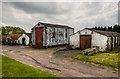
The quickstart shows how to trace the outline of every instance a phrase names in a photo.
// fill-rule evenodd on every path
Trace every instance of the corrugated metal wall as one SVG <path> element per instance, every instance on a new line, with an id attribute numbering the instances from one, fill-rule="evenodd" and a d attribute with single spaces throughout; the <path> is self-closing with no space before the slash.
<path id="1" fill-rule="evenodd" d="M 35 28 L 33 28 L 32 37 L 32 45 L 35 45 L 35 41 L 36 43 L 35 38 Z"/>
<path id="2" fill-rule="evenodd" d="M 67 44 L 69 43 L 69 38 L 72 33 L 73 35 L 74 29 L 73 29 L 63 28 L 51 27 L 47 27 L 46 29 L 46 33 L 44 33 L 43 37 L 44 35 L 44 46 L 60 45 Z M 67 38 L 66 35 L 66 29 L 67 29 Z M 53 32 L 55 31 L 55 36 Z M 46 37 L 45 38 L 45 36 L 46 36 Z M 46 44 L 45 45 L 45 43 L 46 43 Z"/>

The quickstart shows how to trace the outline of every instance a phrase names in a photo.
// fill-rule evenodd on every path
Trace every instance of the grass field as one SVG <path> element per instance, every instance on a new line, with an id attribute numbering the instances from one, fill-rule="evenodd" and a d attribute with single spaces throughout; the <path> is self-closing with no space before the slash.
<path id="1" fill-rule="evenodd" d="M 2 56 L 0 54 L 0 79 L 2 76 L 2 63 L 1 65 L 2 61 Z"/>
<path id="2" fill-rule="evenodd" d="M 100 65 L 108 66 L 113 68 L 117 68 L 118 69 L 119 68 L 118 64 L 119 66 L 118 61 L 118 56 L 120 53 L 120 47 L 118 47 L 118 48 L 112 51 L 111 51 L 108 53 L 105 52 L 96 54 L 93 56 L 88 56 L 79 54 L 77 55 L 72 56 L 71 58 L 76 59 L 82 61 L 89 62 L 97 64 L 102 64 Z"/>
<path id="3" fill-rule="evenodd" d="M 47 72 L 42 71 L 33 67 L 23 64 L 15 60 L 5 56 L 2 56 L 2 77 L 53 77 L 60 78 L 52 74 L 50 74 Z"/>

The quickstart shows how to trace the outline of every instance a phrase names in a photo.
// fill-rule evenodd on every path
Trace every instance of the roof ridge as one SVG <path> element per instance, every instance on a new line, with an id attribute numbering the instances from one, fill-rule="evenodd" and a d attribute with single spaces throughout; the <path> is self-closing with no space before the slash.
<path id="1" fill-rule="evenodd" d="M 36 24 L 40 24 L 38 23 L 43 24 L 56 26 L 62 26 L 70 28 L 74 29 L 73 28 L 67 25 L 65 25 L 55 24 L 49 23 L 39 22 Z"/>

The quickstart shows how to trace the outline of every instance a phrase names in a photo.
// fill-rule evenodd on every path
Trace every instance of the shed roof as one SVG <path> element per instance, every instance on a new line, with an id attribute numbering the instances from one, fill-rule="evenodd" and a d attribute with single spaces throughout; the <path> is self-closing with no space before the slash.
<path id="1" fill-rule="evenodd" d="M 23 34 L 10 34 L 11 38 L 14 40 L 18 40 L 18 38 Z"/>
<path id="2" fill-rule="evenodd" d="M 32 33 L 25 33 L 28 37 L 32 38 Z"/>
<path id="3" fill-rule="evenodd" d="M 95 32 L 109 37 L 114 36 L 120 36 L 120 33 L 116 32 L 108 31 L 97 30 L 88 28 L 85 28 L 91 30 Z"/>
<path id="4" fill-rule="evenodd" d="M 40 23 L 35 24 L 39 26 L 40 24 L 51 27 L 55 27 L 66 28 L 75 29 L 69 26 L 65 25 L 52 24 L 48 23 L 38 22 Z"/>
<path id="5" fill-rule="evenodd" d="M 2 37 L 2 41 L 5 41 L 6 40 L 6 36 L 4 34 Z"/>

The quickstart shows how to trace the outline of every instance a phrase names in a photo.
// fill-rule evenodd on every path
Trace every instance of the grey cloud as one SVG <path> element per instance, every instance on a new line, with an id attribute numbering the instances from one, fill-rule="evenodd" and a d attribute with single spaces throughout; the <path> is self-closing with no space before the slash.
<path id="1" fill-rule="evenodd" d="M 74 30 L 77 31 L 82 29 L 86 27 L 103 26 L 113 25 L 117 23 L 117 12 L 116 8 L 117 4 L 109 3 L 99 3 L 95 2 L 91 3 L 84 2 L 78 3 L 69 3 L 61 2 L 63 3 L 47 2 L 48 3 L 42 2 L 11 2 L 4 2 L 3 5 L 2 10 L 3 8 L 3 13 L 2 20 L 3 18 L 3 23 L 7 25 L 19 26 L 23 28 L 28 32 L 30 32 L 30 29 L 39 21 L 53 23 L 59 24 L 63 24 L 71 26 L 76 29 Z"/>
<path id="2" fill-rule="evenodd" d="M 118 4 L 118 24 L 120 24 L 120 1 Z"/>
<path id="3" fill-rule="evenodd" d="M 50 14 L 59 14 L 66 13 L 70 11 L 69 9 L 61 8 L 59 8 L 61 7 L 56 4 L 58 3 L 52 2 L 48 2 L 50 3 L 44 2 L 12 2 L 8 3 L 4 2 L 4 5 L 7 5 L 12 6 L 17 9 L 20 9 L 26 12 L 27 13 L 32 14 L 30 13 L 35 14 L 39 13 Z"/>

